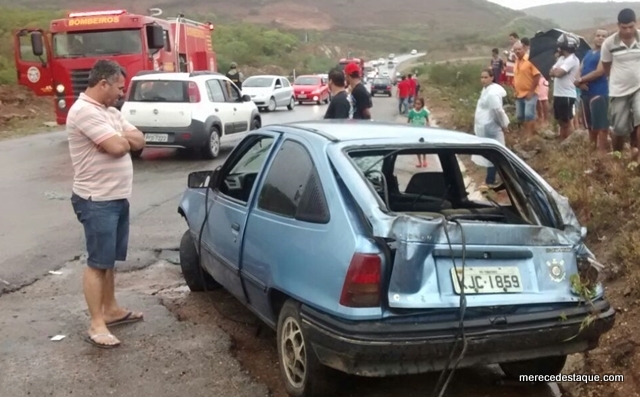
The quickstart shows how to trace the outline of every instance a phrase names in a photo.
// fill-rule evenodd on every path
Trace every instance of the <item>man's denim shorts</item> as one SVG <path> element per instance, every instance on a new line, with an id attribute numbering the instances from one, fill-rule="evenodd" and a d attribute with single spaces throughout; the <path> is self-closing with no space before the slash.
<path id="1" fill-rule="evenodd" d="M 88 256 L 87 265 L 92 268 L 105 270 L 114 269 L 116 261 L 125 261 L 127 256 L 129 235 L 129 201 L 125 199 L 106 201 L 94 201 L 85 199 L 73 193 L 71 198 L 72 206 L 78 220 L 84 228 Z"/>
<path id="2" fill-rule="evenodd" d="M 536 120 L 537 110 L 537 106 L 538 98 L 535 94 L 531 99 L 521 98 L 516 98 L 516 109 L 517 117 L 519 121 L 532 121 Z"/>

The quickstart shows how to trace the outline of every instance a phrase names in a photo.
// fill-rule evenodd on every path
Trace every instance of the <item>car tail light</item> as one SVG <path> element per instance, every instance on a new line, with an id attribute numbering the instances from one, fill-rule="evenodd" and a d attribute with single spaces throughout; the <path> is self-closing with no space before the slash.
<path id="1" fill-rule="evenodd" d="M 369 254 L 355 253 L 351 261 L 347 272 L 340 299 L 340 304 L 344 306 L 353 307 L 378 307 L 380 303 L 382 265 L 380 256 L 376 254 Z"/>
<path id="2" fill-rule="evenodd" d="M 189 102 L 192 103 L 196 103 L 200 102 L 201 98 L 200 97 L 200 93 L 197 84 L 194 82 L 189 82 L 188 86 L 188 90 Z"/>
<path id="3" fill-rule="evenodd" d="M 387 88 L 388 89 L 390 90 L 391 89 L 391 85 L 388 85 Z"/>

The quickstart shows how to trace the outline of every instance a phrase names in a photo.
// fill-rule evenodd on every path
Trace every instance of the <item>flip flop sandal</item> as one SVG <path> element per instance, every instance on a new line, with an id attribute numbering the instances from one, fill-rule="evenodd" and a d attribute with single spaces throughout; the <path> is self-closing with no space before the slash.
<path id="1" fill-rule="evenodd" d="M 125 316 L 120 319 L 116 320 L 106 323 L 107 327 L 125 324 L 137 322 L 143 320 L 144 316 L 136 317 L 131 317 L 134 313 L 130 310 Z"/>
<path id="2" fill-rule="evenodd" d="M 110 345 L 99 343 L 94 339 L 97 337 L 108 337 L 114 339 L 116 337 L 112 334 L 97 334 L 92 336 L 88 334 L 85 338 L 85 341 L 99 348 L 106 349 L 112 349 L 117 347 L 120 346 L 120 341 L 116 344 Z"/>

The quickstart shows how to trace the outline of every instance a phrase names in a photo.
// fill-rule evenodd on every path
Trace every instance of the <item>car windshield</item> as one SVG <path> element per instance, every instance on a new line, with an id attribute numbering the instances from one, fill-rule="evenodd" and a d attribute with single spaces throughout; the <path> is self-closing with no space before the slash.
<path id="1" fill-rule="evenodd" d="M 270 77 L 250 77 L 245 80 L 242 84 L 243 88 L 246 87 L 260 87 L 262 88 L 267 87 L 271 87 L 273 82 L 274 78 Z"/>
<path id="2" fill-rule="evenodd" d="M 72 58 L 93 57 L 105 55 L 142 54 L 142 35 L 140 29 L 129 29 L 127 30 L 97 31 L 81 32 L 62 32 L 53 34 L 52 42 L 53 50 L 53 54 L 55 58 Z"/>
<path id="3" fill-rule="evenodd" d="M 320 85 L 320 78 L 318 77 L 299 77 L 295 80 L 294 84 L 297 85 L 310 85 L 308 86 L 315 85 Z"/>
<path id="4" fill-rule="evenodd" d="M 379 84 L 381 85 L 388 84 L 391 82 L 387 79 L 374 79 L 373 82 L 373 84 Z"/>
<path id="5" fill-rule="evenodd" d="M 150 81 L 140 80 L 134 80 L 131 86 L 130 95 L 127 101 L 134 102 L 168 102 L 181 103 L 190 102 L 187 82 L 183 81 L 160 81 L 154 80 Z"/>

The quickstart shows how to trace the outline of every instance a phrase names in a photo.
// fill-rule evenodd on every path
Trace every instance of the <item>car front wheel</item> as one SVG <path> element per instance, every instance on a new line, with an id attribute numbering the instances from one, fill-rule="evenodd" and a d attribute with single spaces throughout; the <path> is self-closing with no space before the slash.
<path id="1" fill-rule="evenodd" d="M 277 343 L 280 371 L 287 393 L 293 397 L 316 397 L 333 395 L 328 392 L 328 369 L 319 362 L 302 329 L 300 314 L 300 304 L 292 300 L 288 300 L 283 306 L 279 314 L 277 329 Z"/>
<path id="2" fill-rule="evenodd" d="M 288 110 L 293 110 L 295 106 L 295 101 L 293 97 L 290 100 L 290 102 L 288 106 L 287 105 Z"/>
<path id="3" fill-rule="evenodd" d="M 196 247 L 195 242 L 189 230 L 187 230 L 183 235 L 180 244 L 180 253 L 179 251 L 180 264 L 184 278 L 190 290 L 194 292 L 210 291 L 222 288 L 223 287 L 212 278 L 201 266 L 200 259 Z"/>
<path id="4" fill-rule="evenodd" d="M 507 377 L 511 379 L 518 379 L 522 375 L 556 375 L 560 374 L 565 365 L 567 358 L 566 354 L 559 356 L 546 357 L 528 360 L 502 363 L 500 363 L 500 367 Z"/>
<path id="5" fill-rule="evenodd" d="M 270 112 L 276 111 L 277 105 L 275 98 L 271 97 L 269 101 L 269 102 L 267 110 Z"/>

